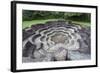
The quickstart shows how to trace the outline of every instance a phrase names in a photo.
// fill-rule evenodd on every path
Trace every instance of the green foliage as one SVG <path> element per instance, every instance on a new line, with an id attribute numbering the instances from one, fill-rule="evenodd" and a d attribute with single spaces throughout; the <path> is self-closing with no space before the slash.
<path id="1" fill-rule="evenodd" d="M 89 22 L 91 21 L 91 14 L 87 13 L 82 13 L 82 14 L 75 16 L 77 15 L 69 17 L 67 19 L 76 21 Z"/>
<path id="2" fill-rule="evenodd" d="M 23 21 L 24 21 L 28 20 L 26 21 L 31 20 L 35 20 L 40 19 L 38 20 L 43 19 L 51 19 L 54 18 L 52 19 L 59 18 L 63 18 L 64 13 L 62 12 L 57 12 L 43 11 L 33 11 L 27 10 L 23 10 Z"/>
<path id="3" fill-rule="evenodd" d="M 45 19 L 43 20 L 48 19 L 62 19 L 69 20 L 73 20 L 76 21 L 74 20 L 79 21 L 90 22 L 91 16 L 91 14 L 87 13 L 83 13 L 69 12 L 65 12 L 51 11 L 37 11 L 27 10 L 23 10 L 23 21 L 27 21 L 36 20 L 41 20 Z"/>
<path id="4" fill-rule="evenodd" d="M 28 20 L 26 21 L 31 20 L 33 19 L 33 11 L 27 11 L 29 10 L 25 11 L 27 10 L 23 10 L 23 21 L 24 21 Z"/>

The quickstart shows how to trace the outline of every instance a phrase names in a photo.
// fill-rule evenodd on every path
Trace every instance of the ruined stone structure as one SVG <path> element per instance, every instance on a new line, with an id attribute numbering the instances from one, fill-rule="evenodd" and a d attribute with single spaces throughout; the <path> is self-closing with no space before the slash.
<path id="1" fill-rule="evenodd" d="M 58 20 L 60 21 L 51 21 L 47 22 L 44 24 L 40 24 L 32 25 L 31 27 L 23 29 L 23 47 L 22 54 L 23 54 L 22 56 L 23 62 L 35 62 L 52 61 L 62 61 L 79 60 L 90 59 L 91 53 L 91 46 L 90 48 L 91 43 L 90 38 L 91 40 L 90 36 L 91 37 L 90 31 L 90 27 L 83 27 L 79 25 L 70 23 L 70 24 L 62 20 Z"/>

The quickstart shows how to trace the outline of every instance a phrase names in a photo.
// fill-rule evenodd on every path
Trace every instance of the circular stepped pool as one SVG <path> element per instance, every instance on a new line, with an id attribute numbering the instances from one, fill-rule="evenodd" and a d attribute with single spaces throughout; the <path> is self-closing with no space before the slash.
<path id="1" fill-rule="evenodd" d="M 65 61 L 69 60 L 67 61 L 74 60 L 81 60 L 90 59 L 91 54 L 90 39 L 90 27 L 83 27 L 79 25 L 66 23 L 65 21 L 50 21 L 43 24 L 39 24 L 33 25 L 29 28 L 23 29 L 23 52 L 22 50 L 23 56 L 22 61 L 25 62 L 34 62 L 51 61 Z"/>

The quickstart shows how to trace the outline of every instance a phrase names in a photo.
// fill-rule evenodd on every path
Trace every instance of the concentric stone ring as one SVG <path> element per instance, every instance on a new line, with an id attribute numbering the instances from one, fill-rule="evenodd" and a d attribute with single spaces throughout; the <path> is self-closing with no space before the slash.
<path id="1" fill-rule="evenodd" d="M 90 30 L 86 31 L 88 29 L 90 29 L 90 27 L 88 27 L 86 28 L 76 24 L 70 24 L 64 21 L 49 21 L 44 24 L 40 24 L 32 25 L 31 27 L 24 29 L 23 30 L 23 52 L 22 50 L 23 54 L 23 62 L 34 62 L 51 61 L 57 61 L 74 60 L 79 60 L 90 59 L 91 50 L 90 43 Z"/>

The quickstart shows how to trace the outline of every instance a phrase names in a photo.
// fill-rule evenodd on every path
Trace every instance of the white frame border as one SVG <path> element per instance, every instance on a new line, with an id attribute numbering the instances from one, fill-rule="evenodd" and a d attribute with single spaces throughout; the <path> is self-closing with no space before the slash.
<path id="1" fill-rule="evenodd" d="M 95 45 L 96 41 L 96 36 L 93 35 L 96 35 L 96 18 L 95 20 L 96 14 L 96 9 L 94 8 L 74 7 L 70 7 L 64 6 L 66 7 L 62 6 L 64 7 L 58 6 L 54 6 L 40 5 L 36 5 L 32 4 L 34 5 L 22 4 L 17 4 L 16 13 L 17 13 L 16 17 L 17 17 L 16 21 L 17 33 L 17 39 L 16 43 L 17 41 L 16 47 L 17 45 L 16 50 L 17 60 L 16 58 L 17 63 L 16 61 L 17 70 L 26 69 L 34 69 L 45 68 L 60 67 L 67 67 L 80 66 L 91 65 L 95 65 L 96 61 L 95 63 L 96 59 L 95 61 L 96 55 L 96 43 Z M 22 63 L 22 32 L 19 31 L 22 31 L 22 25 L 19 24 L 22 24 L 22 11 L 23 9 L 28 10 L 38 10 L 53 11 L 57 11 L 72 12 L 78 12 L 91 13 L 91 33 L 92 31 L 91 36 L 92 40 L 91 41 L 91 60 L 87 60 L 81 61 L 83 60 L 79 61 L 69 61 L 65 62 L 67 61 L 57 62 L 49 62 L 33 63 Z"/>

